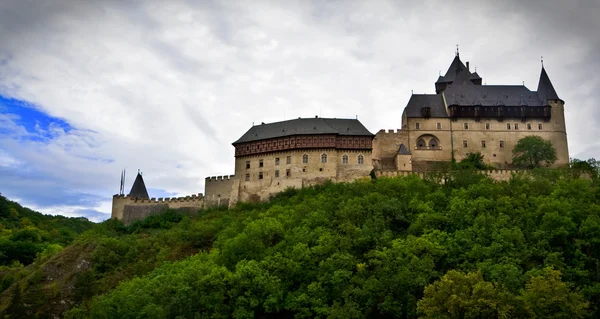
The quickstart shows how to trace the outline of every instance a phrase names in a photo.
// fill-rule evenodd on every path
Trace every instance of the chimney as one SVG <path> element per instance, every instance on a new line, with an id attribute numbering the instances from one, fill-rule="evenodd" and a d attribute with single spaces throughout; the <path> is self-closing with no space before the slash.
<path id="1" fill-rule="evenodd" d="M 466 63 L 467 71 L 469 71 L 470 73 L 469 62 L 468 60 Z"/>

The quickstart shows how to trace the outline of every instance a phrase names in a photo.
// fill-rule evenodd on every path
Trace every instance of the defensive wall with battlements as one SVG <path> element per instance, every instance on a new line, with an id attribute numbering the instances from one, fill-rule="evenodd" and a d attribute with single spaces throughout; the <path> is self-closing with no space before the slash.
<path id="1" fill-rule="evenodd" d="M 112 212 L 112 218 L 120 220 L 127 225 L 134 221 L 143 219 L 151 215 L 160 213 L 168 208 L 180 210 L 192 214 L 204 207 L 204 197 L 202 193 L 192 195 L 183 197 L 161 198 L 156 198 L 144 199 L 130 196 L 118 195 L 113 195 Z"/>
<path id="2" fill-rule="evenodd" d="M 482 172 L 492 179 L 498 181 L 508 181 L 513 174 L 517 174 L 522 173 L 527 171 L 523 170 L 500 169 L 495 170 L 490 170 L 480 171 Z M 424 178 L 428 174 L 424 172 L 410 171 L 376 171 L 376 177 L 387 177 L 406 176 L 415 175 Z"/>
<path id="3" fill-rule="evenodd" d="M 229 206 L 230 199 L 232 195 L 230 194 L 235 191 L 233 186 L 236 179 L 236 175 L 225 175 L 223 176 L 214 176 L 205 178 L 205 193 L 206 195 L 204 204 L 206 208 L 212 207 L 223 206 Z"/>

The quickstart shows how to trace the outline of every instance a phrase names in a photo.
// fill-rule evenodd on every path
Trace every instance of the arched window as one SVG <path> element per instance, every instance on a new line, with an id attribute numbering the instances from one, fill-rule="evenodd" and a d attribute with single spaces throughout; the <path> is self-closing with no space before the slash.
<path id="1" fill-rule="evenodd" d="M 424 139 L 420 138 L 417 141 L 417 146 L 418 148 L 422 148 L 426 147 L 426 143 L 425 143 Z"/>
<path id="2" fill-rule="evenodd" d="M 429 147 L 432 149 L 438 149 L 439 147 L 439 143 L 437 139 L 435 138 L 431 138 L 429 142 Z"/>
<path id="3" fill-rule="evenodd" d="M 348 164 L 348 155 L 343 155 L 342 158 L 342 163 L 344 164 Z"/>
<path id="4" fill-rule="evenodd" d="M 358 155 L 358 164 L 364 164 L 364 156 L 362 155 Z"/>
<path id="5" fill-rule="evenodd" d="M 304 154 L 302 158 L 302 162 L 304 163 L 308 163 L 309 158 L 307 154 Z"/>
<path id="6" fill-rule="evenodd" d="M 321 158 L 321 162 L 323 163 L 327 163 L 327 156 L 326 154 L 322 154 Z"/>

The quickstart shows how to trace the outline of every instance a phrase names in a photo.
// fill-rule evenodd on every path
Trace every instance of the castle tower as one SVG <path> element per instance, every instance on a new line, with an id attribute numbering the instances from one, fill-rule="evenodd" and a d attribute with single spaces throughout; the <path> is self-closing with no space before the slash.
<path id="1" fill-rule="evenodd" d="M 543 103 L 544 107 L 548 108 L 550 113 L 549 119 L 547 125 L 549 125 L 553 133 L 551 140 L 556 150 L 557 156 L 557 166 L 564 166 L 569 164 L 568 144 L 567 140 L 566 127 L 564 112 L 564 101 L 560 99 L 555 90 L 543 65 L 542 68 L 538 85 L 537 92 L 539 98 Z"/>
<path id="2" fill-rule="evenodd" d="M 144 181 L 140 172 L 138 172 L 137 176 L 134 182 L 129 194 L 128 193 L 128 197 L 144 199 L 149 199 L 149 197 Z"/>

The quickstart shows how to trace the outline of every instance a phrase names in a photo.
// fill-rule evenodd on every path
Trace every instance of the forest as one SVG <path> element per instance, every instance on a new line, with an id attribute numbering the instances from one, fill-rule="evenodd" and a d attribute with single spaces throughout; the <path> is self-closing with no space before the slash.
<path id="1" fill-rule="evenodd" d="M 126 226 L 115 220 L 105 221 L 76 236 L 70 245 L 48 257 L 35 259 L 31 264 L 20 267 L 13 283 L 2 291 L 0 309 L 5 318 L 49 318 L 53 316 L 68 318 L 586 318 L 600 317 L 600 183 L 597 161 L 576 161 L 569 170 L 536 169 L 513 175 L 509 181 L 497 182 L 489 179 L 477 169 L 468 168 L 430 174 L 423 179 L 415 176 L 358 180 L 352 183 L 331 183 L 303 189 L 289 189 L 264 203 L 242 203 L 231 209 L 209 209 L 190 217 L 169 211 Z"/>
<path id="2" fill-rule="evenodd" d="M 0 194 L 0 288 L 5 291 L 15 280 L 14 273 L 37 260 L 46 260 L 60 251 L 71 243 L 77 235 L 92 228 L 94 224 L 85 218 L 71 218 L 60 216 L 45 215 L 24 207 L 15 202 L 9 200 Z"/>

